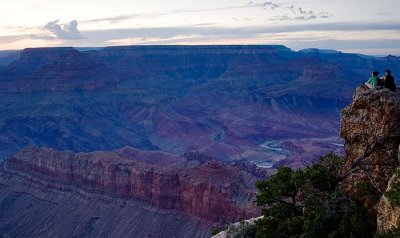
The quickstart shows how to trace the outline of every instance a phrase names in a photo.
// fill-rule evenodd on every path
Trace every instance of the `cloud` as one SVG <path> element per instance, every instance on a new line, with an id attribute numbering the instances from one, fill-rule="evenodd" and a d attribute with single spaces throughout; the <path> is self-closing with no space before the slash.
<path id="1" fill-rule="evenodd" d="M 280 7 L 281 6 L 272 2 L 266 2 L 262 5 L 266 8 L 268 6 L 273 10 Z"/>
<path id="2" fill-rule="evenodd" d="M 292 12 L 291 16 L 288 15 L 290 14 L 286 14 L 275 16 L 270 18 L 271 21 L 280 21 L 299 20 L 305 20 L 324 19 L 329 18 L 333 15 L 327 12 L 319 12 L 318 14 L 314 14 L 314 11 L 311 10 L 307 11 L 302 8 L 297 8 L 297 12 L 296 9 L 293 5 L 289 7 L 286 8 Z"/>
<path id="3" fill-rule="evenodd" d="M 258 3 L 251 1 L 249 3 L 248 1 L 247 7 L 261 7 L 265 9 L 270 8 L 272 10 L 273 10 L 280 7 L 281 6 L 270 1 L 268 3 L 267 1 L 262 3 Z"/>
<path id="4" fill-rule="evenodd" d="M 298 13 L 302 15 L 313 15 L 314 14 L 312 10 L 307 11 L 305 10 L 301 7 L 298 8 Z"/>
<path id="5" fill-rule="evenodd" d="M 87 39 L 96 39 L 100 41 L 107 41 L 111 40 L 142 37 L 147 38 L 168 38 L 185 35 L 208 36 L 213 36 L 221 38 L 237 38 L 242 37 L 249 38 L 253 37 L 256 38 L 262 35 L 280 33 L 290 33 L 310 31 L 321 32 L 326 32 L 330 31 L 347 33 L 345 32 L 364 31 L 367 35 L 369 31 L 378 31 L 382 30 L 395 31 L 400 31 L 400 26 L 399 22 L 361 22 L 357 23 L 351 22 L 340 22 L 338 23 L 301 24 L 280 26 L 238 27 L 234 28 L 213 26 L 200 26 L 202 25 L 192 26 L 164 27 L 146 28 L 119 29 L 101 30 L 86 31 L 82 33 Z"/>
<path id="6" fill-rule="evenodd" d="M 308 48 L 334 48 L 339 50 L 346 49 L 400 49 L 400 42 L 399 38 L 396 34 L 400 31 L 400 22 L 396 21 L 389 22 L 385 21 L 378 22 L 343 22 L 307 23 L 278 26 L 231 27 L 220 27 L 216 25 L 194 25 L 170 27 L 111 29 L 84 31 L 80 32 L 84 39 L 72 42 L 74 46 L 95 46 L 102 47 L 108 45 L 119 45 L 123 44 L 127 45 L 138 44 L 283 44 L 295 49 Z M 44 35 L 6 36 L 0 36 L 0 46 L 6 47 L 10 43 L 18 41 L 33 39 L 43 39 L 50 34 Z M 53 35 L 53 40 L 45 43 L 62 46 L 71 45 L 71 42 L 63 40 L 55 41 Z M 350 34 L 354 32 L 358 34 Z"/>
<path id="7" fill-rule="evenodd" d="M 252 21 L 251 18 L 239 18 L 236 17 L 232 18 L 233 20 L 241 22 L 248 22 Z"/>
<path id="8" fill-rule="evenodd" d="M 291 5 L 285 8 L 291 12 L 281 15 L 270 18 L 270 20 L 274 21 L 278 21 L 299 20 L 312 20 L 317 19 L 319 18 L 324 19 L 328 18 L 332 16 L 332 14 L 323 11 L 316 14 L 315 14 L 313 10 L 306 10 L 302 7 L 296 7 L 295 5 Z"/>
<path id="9" fill-rule="evenodd" d="M 262 3 L 257 3 L 252 1 L 247 4 L 247 6 L 252 7 L 262 7 L 265 9 L 269 8 L 272 10 L 279 8 L 289 9 L 288 13 L 270 18 L 275 21 L 297 20 L 310 20 L 320 18 L 328 18 L 332 15 L 326 12 L 321 12 L 317 14 L 315 14 L 313 10 L 306 10 L 302 7 L 298 7 L 294 5 L 287 6 L 276 4 L 270 1 L 269 1 Z"/>
<path id="10" fill-rule="evenodd" d="M 321 23 L 315 24 L 309 23 L 290 25 L 271 26 L 221 27 L 211 23 L 172 27 L 136 28 L 95 30 L 79 32 L 79 39 L 83 39 L 82 43 L 87 42 L 91 42 L 105 45 L 107 41 L 114 40 L 132 38 L 173 38 L 179 36 L 214 36 L 221 39 L 248 38 L 255 38 L 269 34 L 284 33 L 290 33 L 310 31 L 317 32 L 324 32 L 333 31 L 347 33 L 345 32 L 362 31 L 368 34 L 369 31 L 383 31 L 400 32 L 400 22 L 396 21 L 389 22 L 383 21 L 381 22 L 341 22 Z M 0 36 L 0 43 L 10 43 L 26 39 L 55 40 L 55 36 L 46 32 L 41 32 L 43 33 L 5 36 Z M 286 20 L 291 18 L 288 15 L 277 16 L 277 20 Z M 58 22 L 51 22 L 50 26 L 59 25 Z M 235 20 L 247 21 L 247 19 L 238 18 Z M 67 33 L 69 28 L 65 27 Z M 64 27 L 60 29 L 64 32 Z M 71 39 L 70 35 L 67 39 Z M 58 38 L 61 40 L 64 38 Z"/>
<path id="11" fill-rule="evenodd" d="M 81 33 L 78 29 L 78 23 L 75 19 L 67 24 L 59 24 L 59 20 L 55 20 L 46 24 L 44 27 L 44 29 L 49 31 L 54 34 L 55 39 L 72 40 L 82 39 Z"/>
<path id="12" fill-rule="evenodd" d="M 290 11 L 285 14 L 276 16 L 271 18 L 271 20 L 276 21 L 299 20 L 311 20 L 321 18 L 321 19 L 328 18 L 334 15 L 323 11 L 316 14 L 313 10 L 307 10 L 302 7 L 298 7 L 294 5 L 287 6 L 283 5 L 277 4 L 271 1 L 259 2 L 250 1 L 244 6 L 232 6 L 217 8 L 204 9 L 184 10 L 175 10 L 168 14 L 179 13 L 188 13 L 203 12 L 214 11 L 234 9 L 245 8 L 258 8 L 274 10 L 279 9 L 287 9 Z M 234 20 L 238 21 L 240 19 L 236 17 Z M 154 16 L 156 15 L 151 15 Z M 247 19 L 249 18 L 244 18 Z"/>
<path id="13" fill-rule="evenodd" d="M 0 36 L 0 44 L 12 43 L 17 41 L 28 37 L 27 35 L 7 35 L 5 36 Z"/>
<path id="14" fill-rule="evenodd" d="M 342 28 L 342 24 L 316 24 L 307 29 L 307 25 L 289 26 L 285 28 L 279 27 L 255 27 L 250 29 L 246 27 L 240 28 L 208 27 L 178 27 L 156 28 L 126 29 L 96 31 L 88 32 L 84 32 L 85 36 L 89 36 L 101 40 L 110 44 L 120 44 L 129 45 L 136 44 L 140 45 L 157 44 L 227 44 L 243 43 L 252 44 L 283 44 L 294 49 L 311 48 L 321 48 L 350 49 L 384 49 L 389 48 L 396 49 L 400 49 L 400 41 L 397 39 L 388 39 L 382 38 L 361 40 L 356 38 L 352 39 L 332 39 L 331 36 L 321 36 L 312 34 L 308 35 L 302 34 L 298 35 L 293 33 L 299 32 L 316 30 L 323 31 L 336 31 Z M 354 30 L 365 29 L 370 24 L 357 24 L 349 25 L 342 33 L 345 34 Z M 371 31 L 383 28 L 381 24 L 376 24 Z"/>
<path id="15" fill-rule="evenodd" d="M 270 18 L 271 21 L 282 21 L 291 20 L 294 18 L 289 17 L 286 13 L 285 15 L 281 15 Z"/>
<path id="16" fill-rule="evenodd" d="M 246 8 L 249 6 L 245 6 L 241 5 L 242 6 L 231 6 L 215 8 L 197 9 L 184 9 L 174 10 L 170 12 L 166 13 L 156 14 L 151 15 L 151 16 L 155 16 L 170 15 L 176 13 L 193 13 L 202 12 L 219 11 L 225 10 L 238 9 Z"/>
<path id="17" fill-rule="evenodd" d="M 315 19 L 318 17 L 315 15 L 312 15 L 308 16 L 299 16 L 291 19 L 302 20 L 310 20 Z"/>
<path id="18" fill-rule="evenodd" d="M 132 14 L 100 18 L 78 21 L 81 23 L 93 23 L 107 21 L 112 24 L 136 18 L 140 19 L 143 18 L 152 18 L 164 16 L 168 16 L 176 14 L 195 13 L 218 11 L 232 10 L 236 9 L 253 8 L 260 8 L 266 10 L 268 9 L 274 11 L 280 12 L 282 15 L 272 17 L 271 20 L 276 21 L 299 20 L 311 20 L 319 18 L 328 18 L 333 15 L 326 12 L 322 12 L 315 14 L 313 10 L 307 10 L 302 7 L 297 6 L 293 5 L 287 6 L 278 4 L 271 1 L 267 1 L 261 2 L 250 1 L 245 5 L 234 5 L 223 7 L 210 8 L 196 9 L 178 9 L 165 12 L 147 12 Z M 240 18 L 234 16 L 232 19 L 236 21 Z M 282 13 L 285 9 L 290 11 L 287 13 L 283 14 Z M 242 21 L 248 21 L 247 18 L 243 18 Z"/>
<path id="19" fill-rule="evenodd" d="M 400 47 L 400 41 L 398 40 L 381 39 L 369 40 L 363 40 L 361 41 L 356 39 L 352 40 L 323 39 L 325 40 L 315 40 L 317 41 L 309 40 L 300 40 L 292 41 L 290 44 L 291 47 L 298 48 L 331 48 L 334 46 L 335 49 L 388 49 L 386 48 L 399 49 Z"/>
<path id="20" fill-rule="evenodd" d="M 397 16 L 400 14 L 389 11 L 380 11 L 380 12 L 376 14 L 379 16 Z"/>
<path id="21" fill-rule="evenodd" d="M 328 18 L 332 16 L 333 16 L 333 15 L 327 12 L 321 11 L 323 12 L 319 12 L 318 14 L 320 18 Z"/>
<path id="22" fill-rule="evenodd" d="M 298 20 L 311 20 L 316 19 L 319 17 L 315 15 L 302 16 L 298 16 L 290 17 L 286 14 L 284 15 L 276 16 L 269 19 L 272 21 L 281 21 Z"/>
<path id="23" fill-rule="evenodd" d="M 163 16 L 167 16 L 176 14 L 191 13 L 199 13 L 204 12 L 219 11 L 237 9 L 247 8 L 250 6 L 246 5 L 241 5 L 239 6 L 231 6 L 215 8 L 195 9 L 179 9 L 166 12 L 140 13 L 133 14 L 123 15 L 108 17 L 92 19 L 79 21 L 81 23 L 94 23 L 99 22 L 108 21 L 113 24 L 118 23 L 122 21 L 129 20 L 136 18 L 151 18 Z"/>
<path id="24" fill-rule="evenodd" d="M 131 14 L 100 18 L 91 19 L 79 21 L 81 23 L 94 23 L 99 22 L 108 21 L 113 24 L 118 23 L 122 21 L 129 20 L 136 18 L 151 18 L 163 16 L 167 16 L 176 14 L 191 13 L 198 13 L 205 12 L 220 11 L 237 9 L 250 8 L 261 8 L 265 9 L 269 8 L 272 10 L 281 7 L 281 6 L 272 2 L 265 2 L 257 3 L 252 1 L 245 5 L 234 5 L 230 6 L 213 8 L 195 9 L 179 9 L 166 12 L 152 12 Z"/>
<path id="25" fill-rule="evenodd" d="M 297 15 L 297 10 L 296 12 L 295 7 L 296 6 L 292 5 L 287 7 L 286 8 L 290 10 L 292 14 Z"/>
<path id="26" fill-rule="evenodd" d="M 122 15 L 110 17 L 100 18 L 86 20 L 80 21 L 78 22 L 83 23 L 94 23 L 99 22 L 108 21 L 113 24 L 118 23 L 125 20 L 129 20 L 134 18 L 146 16 L 148 14 L 142 13 L 140 13 L 138 14 Z"/>

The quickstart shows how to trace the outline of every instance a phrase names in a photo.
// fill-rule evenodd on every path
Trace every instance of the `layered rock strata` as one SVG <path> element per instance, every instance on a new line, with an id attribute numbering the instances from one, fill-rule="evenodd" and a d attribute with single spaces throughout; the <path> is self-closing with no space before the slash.
<path id="1" fill-rule="evenodd" d="M 7 160 L 2 169 L 2 173 L 25 178 L 31 180 L 45 181 L 49 186 L 57 188 L 67 185 L 72 190 L 79 189 L 92 193 L 109 195 L 126 199 L 137 199 L 150 203 L 155 207 L 161 209 L 174 210 L 212 222 L 222 223 L 234 221 L 258 215 L 259 211 L 252 200 L 255 194 L 254 188 L 245 186 L 250 175 L 238 166 L 224 166 L 219 162 L 211 160 L 195 167 L 189 166 L 173 167 L 135 160 L 134 158 L 124 157 L 123 153 L 117 152 L 74 153 L 67 151 L 57 151 L 50 149 L 29 148 L 19 153 Z"/>

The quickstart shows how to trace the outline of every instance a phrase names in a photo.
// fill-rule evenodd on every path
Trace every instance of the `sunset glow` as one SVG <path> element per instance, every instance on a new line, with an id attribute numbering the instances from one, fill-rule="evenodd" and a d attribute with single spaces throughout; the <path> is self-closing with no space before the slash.
<path id="1" fill-rule="evenodd" d="M 339 1 L 317 0 L 303 1 L 287 0 L 266 1 L 224 0 L 217 1 L 206 0 L 201 2 L 176 0 L 168 1 L 155 0 L 141 1 L 117 0 L 80 1 L 76 0 L 67 1 L 57 0 L 3 0 L 1 4 L 0 45 L 1 50 L 51 46 L 98 47 L 113 45 L 164 44 L 283 44 L 296 50 L 304 48 L 328 48 L 351 52 L 382 54 L 400 54 L 400 15 L 396 9 L 400 9 L 400 1 L 394 0 L 373 1 L 371 0 Z"/>

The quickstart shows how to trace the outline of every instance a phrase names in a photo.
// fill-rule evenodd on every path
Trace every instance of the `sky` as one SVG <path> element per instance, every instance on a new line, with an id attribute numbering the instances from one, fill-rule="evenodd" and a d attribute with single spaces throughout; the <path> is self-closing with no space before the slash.
<path id="1" fill-rule="evenodd" d="M 63 46 L 86 47 L 99 47 L 117 45 L 156 45 L 182 44 L 186 45 L 207 44 L 281 44 L 296 50 L 307 48 L 335 49 L 345 52 L 353 52 L 374 55 L 400 55 L 400 0 L 275 0 L 271 1 L 243 0 L 204 0 L 200 1 L 186 0 L 92 0 L 0 0 L 0 50 L 19 49 L 31 47 L 50 47 Z"/>

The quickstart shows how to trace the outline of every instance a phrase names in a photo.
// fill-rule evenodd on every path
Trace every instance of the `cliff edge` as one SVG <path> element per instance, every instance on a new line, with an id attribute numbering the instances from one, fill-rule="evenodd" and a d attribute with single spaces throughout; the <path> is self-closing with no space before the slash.
<path id="1" fill-rule="evenodd" d="M 388 90 L 370 90 L 361 86 L 356 89 L 352 103 L 343 110 L 341 116 L 341 126 L 340 135 L 345 141 L 345 162 L 342 170 L 343 184 L 346 191 L 351 194 L 355 194 L 359 185 L 364 182 L 370 183 L 381 197 L 378 203 L 369 205 L 372 209 L 373 213 L 377 214 L 377 228 L 378 232 L 388 231 L 394 228 L 398 228 L 400 224 L 400 206 L 391 202 L 386 195 L 392 188 L 399 179 L 398 173 L 396 171 L 399 167 L 400 121 L 400 91 L 393 92 Z"/>
<path id="2" fill-rule="evenodd" d="M 366 89 L 362 86 L 357 88 L 351 104 L 344 109 L 341 114 L 341 122 L 340 135 L 345 141 L 345 163 L 343 167 L 343 173 L 346 177 L 343 184 L 347 192 L 354 193 L 358 184 L 364 181 L 369 181 L 381 194 L 386 190 L 388 182 L 394 173 L 394 170 L 399 166 L 398 153 L 398 147 L 400 143 L 400 91 L 392 92 L 388 90 L 374 90 Z"/>
<path id="3" fill-rule="evenodd" d="M 55 186 L 66 186 L 83 189 L 93 193 L 108 194 L 129 199 L 137 199 L 149 202 L 157 208 L 178 211 L 213 222 L 222 222 L 233 221 L 251 217 L 258 214 L 258 210 L 252 201 L 255 194 L 254 190 L 245 186 L 245 179 L 241 172 L 241 168 L 234 166 L 224 166 L 217 161 L 211 160 L 196 166 L 190 166 L 182 165 L 173 167 L 166 165 L 159 165 L 155 163 L 140 161 L 135 157 L 129 157 L 120 151 L 110 152 L 74 153 L 67 151 L 60 151 L 44 148 L 29 148 L 24 150 L 7 160 L 3 169 L 3 173 L 13 174 L 51 184 Z"/>

